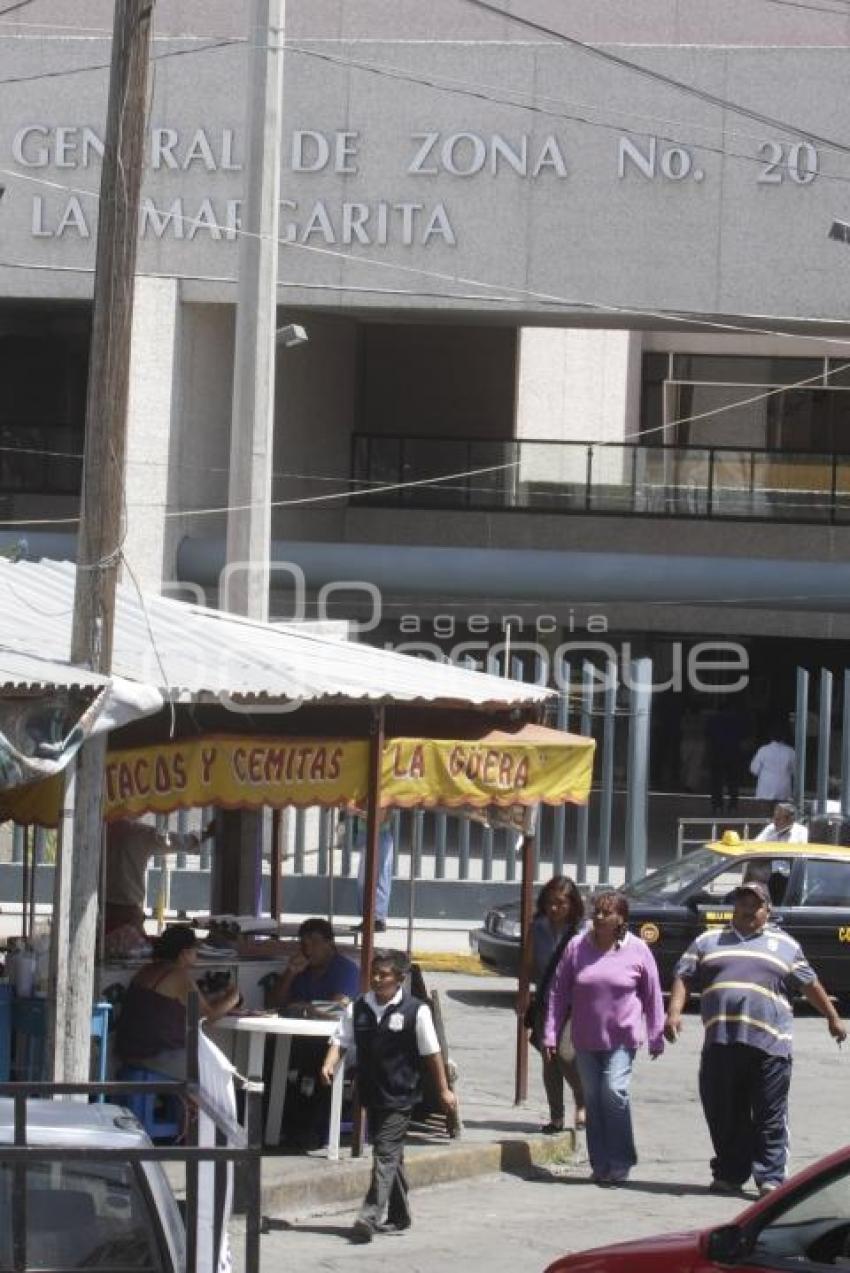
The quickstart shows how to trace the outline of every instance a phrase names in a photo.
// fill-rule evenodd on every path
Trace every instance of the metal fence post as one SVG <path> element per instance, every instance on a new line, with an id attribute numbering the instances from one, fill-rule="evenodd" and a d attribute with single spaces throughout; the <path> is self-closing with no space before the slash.
<path id="1" fill-rule="evenodd" d="M 795 798 L 801 814 L 804 808 L 806 785 L 806 759 L 809 683 L 809 672 L 799 666 L 796 671 L 795 747 Z"/>
<path id="2" fill-rule="evenodd" d="M 841 775 L 841 813 L 846 816 L 850 813 L 850 670 L 845 668 L 843 682 L 843 712 L 842 735 Z"/>
<path id="3" fill-rule="evenodd" d="M 578 806 L 576 824 L 576 883 L 586 883 L 587 876 L 589 819 L 589 803 Z M 582 670 L 582 686 L 580 728 L 580 733 L 585 736 L 592 735 L 592 716 L 595 670 L 590 661 L 585 661 Z"/>
<path id="4" fill-rule="evenodd" d="M 647 811 L 652 661 L 646 657 L 631 661 L 629 673 L 631 713 L 629 722 L 626 827 L 626 881 L 629 882 L 645 874 L 647 861 Z"/>
<path id="5" fill-rule="evenodd" d="M 820 687 L 816 797 L 818 813 L 825 813 L 828 794 L 833 676 L 831 670 L 822 668 L 820 672 Z"/>
<path id="6" fill-rule="evenodd" d="M 615 746 L 617 678 L 617 663 L 609 661 L 606 668 L 601 769 L 601 794 L 598 848 L 598 881 L 608 884 L 610 872 L 610 849 L 612 822 Z"/>
<path id="7" fill-rule="evenodd" d="M 559 805 L 554 808 L 552 823 L 552 873 L 555 875 L 563 873 L 566 830 L 566 810 L 564 805 Z M 558 696 L 556 724 L 559 730 L 567 731 L 569 727 L 569 689 L 570 667 L 569 663 L 563 662 L 561 672 L 561 686 L 567 685 L 567 690 L 562 689 Z"/>

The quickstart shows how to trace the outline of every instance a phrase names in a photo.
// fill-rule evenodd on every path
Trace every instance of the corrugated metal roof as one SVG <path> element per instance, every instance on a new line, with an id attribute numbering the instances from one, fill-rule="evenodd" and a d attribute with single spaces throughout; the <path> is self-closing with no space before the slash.
<path id="1" fill-rule="evenodd" d="M 113 664 L 113 674 L 167 689 L 180 701 L 257 700 L 316 702 L 340 700 L 353 701 L 509 706 L 544 702 L 552 693 L 539 687 L 355 643 L 273 626 L 147 593 L 142 604 L 134 588 L 118 586 Z M 0 663 L 9 651 L 35 650 L 41 658 L 67 665 L 70 646 L 76 567 L 68 562 L 0 562 Z"/>
<path id="2" fill-rule="evenodd" d="M 57 687 L 72 689 L 87 689 L 98 690 L 109 684 L 108 678 L 65 662 L 10 648 L 4 640 L 0 653 L 0 694 L 18 691 L 48 690 Z"/>

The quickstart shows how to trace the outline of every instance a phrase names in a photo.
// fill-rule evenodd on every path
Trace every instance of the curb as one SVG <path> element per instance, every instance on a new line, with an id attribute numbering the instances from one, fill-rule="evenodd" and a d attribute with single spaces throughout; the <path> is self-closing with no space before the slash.
<path id="1" fill-rule="evenodd" d="M 462 1139 L 444 1147 L 434 1148 L 411 1148 L 405 1158 L 405 1169 L 410 1188 L 414 1189 L 502 1171 L 520 1173 L 533 1167 L 573 1157 L 576 1147 L 576 1133 L 571 1129 L 556 1137 L 534 1136 L 490 1142 L 464 1143 Z M 288 1218 L 295 1218 L 336 1204 L 359 1203 L 368 1189 L 371 1175 L 371 1155 L 367 1153 L 363 1158 L 327 1165 L 329 1169 L 289 1172 L 272 1180 L 268 1168 L 276 1159 L 264 1159 L 261 1192 L 261 1213 Z"/>

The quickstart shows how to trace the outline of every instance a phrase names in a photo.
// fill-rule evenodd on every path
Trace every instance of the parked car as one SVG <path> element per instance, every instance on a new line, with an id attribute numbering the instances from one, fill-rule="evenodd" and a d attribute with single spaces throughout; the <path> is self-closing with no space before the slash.
<path id="1" fill-rule="evenodd" d="M 34 1161 L 26 1165 L 26 1268 L 40 1269 L 117 1268 L 151 1273 L 181 1273 L 185 1268 L 185 1229 L 176 1201 L 159 1162 L 128 1164 L 115 1155 L 99 1159 L 95 1153 L 85 1159 Z M 142 1127 L 128 1111 L 114 1105 L 28 1099 L 27 1104 L 27 1143 L 54 1148 L 83 1147 L 90 1151 L 139 1149 L 151 1144 Z M 13 1212 L 14 1168 L 0 1151 L 0 1269 L 15 1269 Z M 13 1143 L 13 1101 L 0 1097 L 0 1146 Z"/>
<path id="2" fill-rule="evenodd" d="M 850 1005 L 850 847 L 835 845 L 746 842 L 727 832 L 723 840 L 697 849 L 625 887 L 630 900 L 630 928 L 652 946 L 664 988 L 669 988 L 676 960 L 700 931 L 725 924 L 731 917 L 731 894 L 744 878 L 758 878 L 767 884 L 773 900 L 772 919 L 798 940 L 828 991 Z M 519 901 L 489 909 L 483 927 L 470 934 L 470 943 L 485 964 L 506 975 L 518 975 L 520 948 Z"/>
<path id="3" fill-rule="evenodd" d="M 545 1273 L 707 1273 L 711 1270 L 756 1269 L 767 1271 L 845 1267 L 850 1263 L 850 1145 L 820 1161 L 788 1180 L 785 1184 L 743 1211 L 733 1223 L 699 1231 L 681 1232 L 607 1246 L 562 1257 L 549 1265 Z"/>

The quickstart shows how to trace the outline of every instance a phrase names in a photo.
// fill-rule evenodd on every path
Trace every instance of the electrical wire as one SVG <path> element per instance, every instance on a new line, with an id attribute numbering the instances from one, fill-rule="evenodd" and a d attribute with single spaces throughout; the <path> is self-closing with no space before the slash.
<path id="1" fill-rule="evenodd" d="M 581 51 L 589 56 L 698 99 L 708 104 L 794 135 L 802 135 L 812 141 L 846 154 L 850 153 L 850 144 L 846 144 L 748 107 L 631 60 L 606 48 L 589 43 L 542 23 L 502 8 L 489 0 L 462 0 L 465 4 L 512 22 Z"/>
<path id="2" fill-rule="evenodd" d="M 441 92 L 449 92 L 577 123 L 583 126 L 615 132 L 646 130 L 636 129 L 633 123 L 615 123 L 590 119 L 583 115 L 541 104 L 542 101 L 560 102 L 561 106 L 570 104 L 546 95 L 535 94 L 536 101 L 516 100 L 522 90 L 512 90 L 513 97 L 500 96 L 497 87 L 473 82 L 446 81 L 438 77 L 415 74 L 407 69 L 386 64 L 372 63 L 292 43 L 285 46 L 284 53 L 314 58 L 325 62 L 411 83 L 418 83 Z M 701 151 L 722 157 L 765 166 L 764 158 L 683 137 L 656 134 L 657 140 L 675 145 L 686 145 Z M 225 37 L 194 49 L 178 50 L 150 56 L 155 76 L 155 63 L 162 58 L 197 53 L 230 45 L 252 47 L 244 38 Z M 653 123 L 659 123 L 676 128 L 716 131 L 716 126 L 695 121 L 674 120 L 668 117 L 639 112 L 638 118 Z M 32 79 L 77 73 L 87 69 L 95 70 L 106 69 L 107 63 L 90 66 L 37 74 Z M 752 139 L 763 145 L 763 135 L 724 128 L 725 135 Z M 850 176 L 819 171 L 817 175 L 821 179 L 849 183 Z M 779 123 L 783 130 L 807 136 L 811 135 L 807 130 Z M 574 110 L 600 110 L 597 104 L 574 104 Z M 848 148 L 821 143 L 821 148 L 845 153 Z M 175 36 L 168 39 L 205 39 L 200 36 Z M 5 83 L 19 83 L 20 79 L 0 80 L 0 86 Z"/>
<path id="3" fill-rule="evenodd" d="M 26 7 L 34 1 L 32 0 L 17 0 L 17 2 L 10 5 L 0 11 L 0 18 L 3 18 L 7 14 L 20 9 Z"/>
<path id="4" fill-rule="evenodd" d="M 500 291 L 505 302 L 514 304 L 526 299 L 571 310 L 584 309 L 607 314 L 614 314 L 630 319 L 638 315 L 655 318 L 659 321 L 704 327 L 715 330 L 767 335 L 791 339 L 814 339 L 846 346 L 847 340 L 839 338 L 790 333 L 742 323 L 736 324 L 714 319 L 695 311 L 656 310 L 641 306 L 629 306 L 565 297 L 503 282 L 493 283 L 443 271 L 437 271 L 341 250 L 277 238 L 280 247 L 385 270 L 437 280 L 451 284 L 480 288 L 489 292 Z M 23 174 L 10 169 L 0 168 L 0 174 L 19 180 L 80 195 L 99 202 L 97 192 L 29 174 Z M 215 223 L 205 222 L 205 226 L 238 237 L 269 238 L 260 234 Z M 828 323 L 840 327 L 840 321 L 771 315 L 774 321 L 803 322 L 809 325 Z M 198 219 L 175 213 L 176 220 L 190 224 L 197 224 Z M 328 284 L 328 291 L 347 290 L 344 286 Z M 760 320 L 766 316 L 752 315 Z"/>

